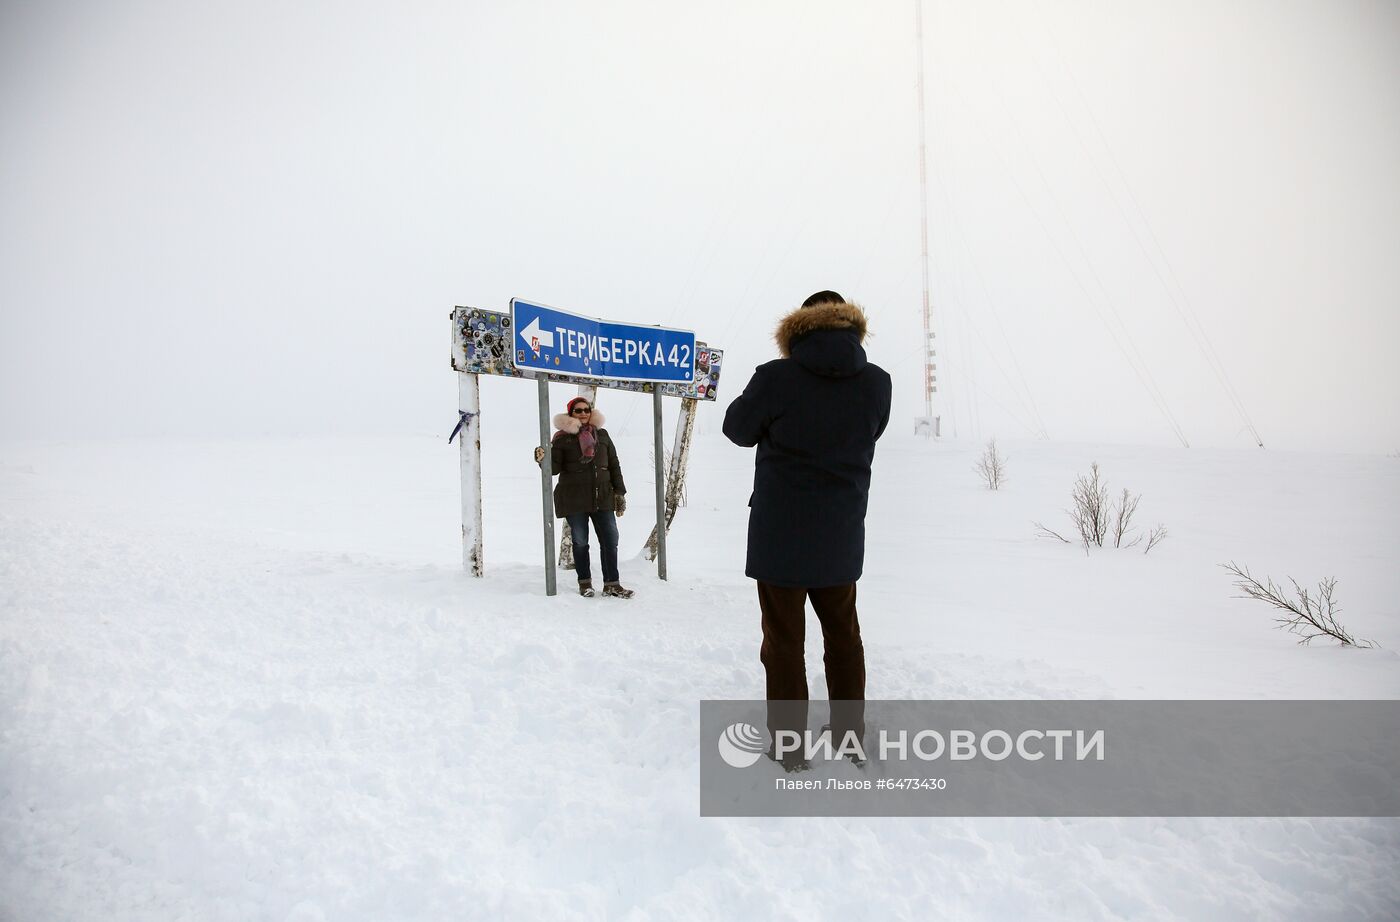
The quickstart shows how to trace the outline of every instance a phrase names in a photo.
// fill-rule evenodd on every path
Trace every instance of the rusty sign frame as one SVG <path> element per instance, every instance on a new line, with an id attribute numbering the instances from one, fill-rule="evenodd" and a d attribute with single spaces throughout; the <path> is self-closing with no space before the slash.
<path id="1" fill-rule="evenodd" d="M 474 577 L 484 577 L 480 436 L 480 374 L 536 380 L 538 386 L 541 444 L 549 443 L 548 385 L 554 382 L 577 385 L 582 389 L 606 388 L 653 395 L 656 521 L 645 547 L 647 559 L 657 561 L 659 578 L 667 579 L 666 534 L 676 513 L 685 478 L 696 410 L 701 402 L 716 400 L 724 352 L 696 339 L 696 372 L 689 383 L 655 383 L 586 377 L 572 374 L 541 374 L 516 367 L 510 312 L 458 306 L 450 314 L 452 329 L 452 368 L 458 374 L 463 553 L 463 567 Z M 549 453 L 541 466 L 546 595 L 556 595 L 553 509 Z M 662 436 L 662 397 L 682 399 L 669 474 L 665 469 Z M 571 557 L 571 548 L 560 546 L 560 558 Z"/>

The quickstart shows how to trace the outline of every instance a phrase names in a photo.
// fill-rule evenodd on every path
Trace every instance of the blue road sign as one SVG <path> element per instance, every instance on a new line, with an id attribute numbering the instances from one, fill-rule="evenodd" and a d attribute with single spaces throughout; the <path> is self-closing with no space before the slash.
<path id="1" fill-rule="evenodd" d="M 527 373 L 534 371 L 625 381 L 691 382 L 695 374 L 696 346 L 694 332 L 656 327 L 603 321 L 513 298 L 511 302 L 513 337 L 511 347 L 515 353 L 516 367 Z"/>

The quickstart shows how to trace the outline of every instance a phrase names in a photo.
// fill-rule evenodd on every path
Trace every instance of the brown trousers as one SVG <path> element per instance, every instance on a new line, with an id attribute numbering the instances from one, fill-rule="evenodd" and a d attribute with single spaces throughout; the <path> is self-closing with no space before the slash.
<path id="1" fill-rule="evenodd" d="M 766 671 L 769 731 L 776 737 L 778 729 L 807 730 L 808 685 L 805 662 L 805 602 L 809 598 L 821 625 L 824 643 L 824 662 L 831 713 L 832 744 L 839 747 L 845 733 L 851 730 L 864 737 L 865 664 L 863 646 L 856 612 L 856 584 L 809 589 L 774 586 L 760 581 L 757 585 L 762 618 L 763 639 L 760 656 Z"/>

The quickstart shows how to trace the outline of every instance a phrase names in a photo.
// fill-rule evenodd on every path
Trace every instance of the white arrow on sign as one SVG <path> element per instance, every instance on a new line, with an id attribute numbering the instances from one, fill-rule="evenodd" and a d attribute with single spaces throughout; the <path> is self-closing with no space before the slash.
<path id="1" fill-rule="evenodd" d="M 539 317 L 537 316 L 523 329 L 519 330 L 518 334 L 531 350 L 537 352 L 543 347 L 554 348 L 554 338 L 552 332 L 544 332 L 539 325 Z"/>

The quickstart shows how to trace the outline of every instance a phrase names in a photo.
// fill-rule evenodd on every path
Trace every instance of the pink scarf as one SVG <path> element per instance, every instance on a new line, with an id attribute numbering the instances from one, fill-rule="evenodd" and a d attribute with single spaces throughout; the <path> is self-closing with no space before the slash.
<path id="1" fill-rule="evenodd" d="M 580 429 L 578 436 L 584 461 L 589 461 L 593 459 L 595 453 L 596 443 L 596 430 L 592 425 L 584 424 Z"/>

